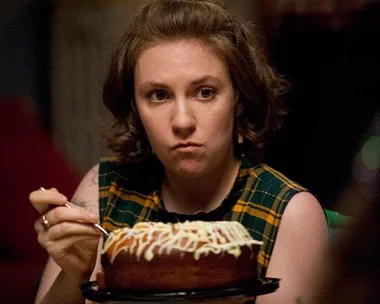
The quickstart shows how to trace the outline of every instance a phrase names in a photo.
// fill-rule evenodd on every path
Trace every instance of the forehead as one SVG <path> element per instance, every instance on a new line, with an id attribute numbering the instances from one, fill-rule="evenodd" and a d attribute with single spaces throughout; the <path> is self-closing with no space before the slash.
<path id="1" fill-rule="evenodd" d="M 202 76 L 206 73 L 221 78 L 229 76 L 228 67 L 225 59 L 222 53 L 218 51 L 213 47 L 198 39 L 181 39 L 177 40 L 162 41 L 148 47 L 141 52 L 137 59 L 135 70 L 135 76 L 138 78 L 152 78 L 160 76 L 167 76 L 167 74 L 187 76 L 185 75 Z"/>

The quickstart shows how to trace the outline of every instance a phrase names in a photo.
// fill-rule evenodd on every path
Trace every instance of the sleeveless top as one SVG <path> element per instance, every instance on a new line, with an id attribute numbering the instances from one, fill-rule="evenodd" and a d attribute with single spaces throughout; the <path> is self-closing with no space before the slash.
<path id="1" fill-rule="evenodd" d="M 307 190 L 265 164 L 252 165 L 243 155 L 238 174 L 232 189 L 226 198 L 217 209 L 207 213 L 198 213 L 191 215 L 180 214 L 166 211 L 160 195 L 163 172 L 163 168 L 157 161 L 148 163 L 128 164 L 119 161 L 115 158 L 102 158 L 99 165 L 99 201 L 100 223 L 108 231 L 127 226 L 131 227 L 136 223 L 144 221 L 178 222 L 188 220 L 198 220 L 213 221 L 224 220 L 241 222 L 255 240 L 264 242 L 258 256 L 258 277 L 265 277 L 267 268 L 270 260 L 285 207 L 291 198 L 296 194 Z"/>

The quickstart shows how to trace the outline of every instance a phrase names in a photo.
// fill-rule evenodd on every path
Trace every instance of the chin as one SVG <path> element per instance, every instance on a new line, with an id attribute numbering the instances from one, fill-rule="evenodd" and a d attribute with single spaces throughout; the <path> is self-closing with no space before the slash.
<path id="1" fill-rule="evenodd" d="M 189 177 L 189 178 L 202 176 L 202 175 L 206 173 L 207 169 L 207 165 L 206 167 L 205 164 L 198 162 L 200 161 L 192 160 L 184 160 L 179 162 L 173 171 L 176 174 L 185 177 Z"/>

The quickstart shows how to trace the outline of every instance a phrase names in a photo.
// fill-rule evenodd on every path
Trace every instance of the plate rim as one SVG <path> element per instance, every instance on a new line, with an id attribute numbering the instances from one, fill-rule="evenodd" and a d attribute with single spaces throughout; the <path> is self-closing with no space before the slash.
<path id="1" fill-rule="evenodd" d="M 93 288 L 97 286 L 97 281 L 90 281 L 83 283 L 80 287 L 83 296 L 89 300 L 101 303 L 109 301 L 147 302 L 173 302 L 199 300 L 218 299 L 237 297 L 254 297 L 259 295 L 271 293 L 278 289 L 280 280 L 279 278 L 271 278 L 258 278 L 235 287 L 209 289 L 190 291 L 149 292 L 138 292 L 134 291 L 130 292 L 117 293 L 107 290 L 94 290 Z"/>

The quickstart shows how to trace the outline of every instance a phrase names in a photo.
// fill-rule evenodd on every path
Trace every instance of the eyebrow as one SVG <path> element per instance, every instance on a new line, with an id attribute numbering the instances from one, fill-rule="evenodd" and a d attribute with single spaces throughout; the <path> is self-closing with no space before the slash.
<path id="1" fill-rule="evenodd" d="M 207 81 L 212 81 L 218 83 L 216 84 L 220 84 L 221 82 L 217 77 L 209 75 L 207 75 L 197 79 L 191 81 L 191 85 L 194 86 Z M 140 86 L 144 87 L 148 87 L 146 86 L 161 88 L 165 89 L 169 89 L 169 87 L 167 84 L 159 82 L 153 81 L 149 81 L 144 83 Z"/>
<path id="2" fill-rule="evenodd" d="M 191 83 L 192 85 L 196 85 L 207 81 L 211 81 L 215 82 L 219 84 L 221 82 L 217 77 L 209 75 L 205 75 L 207 76 L 204 76 L 198 79 L 192 81 Z"/>

